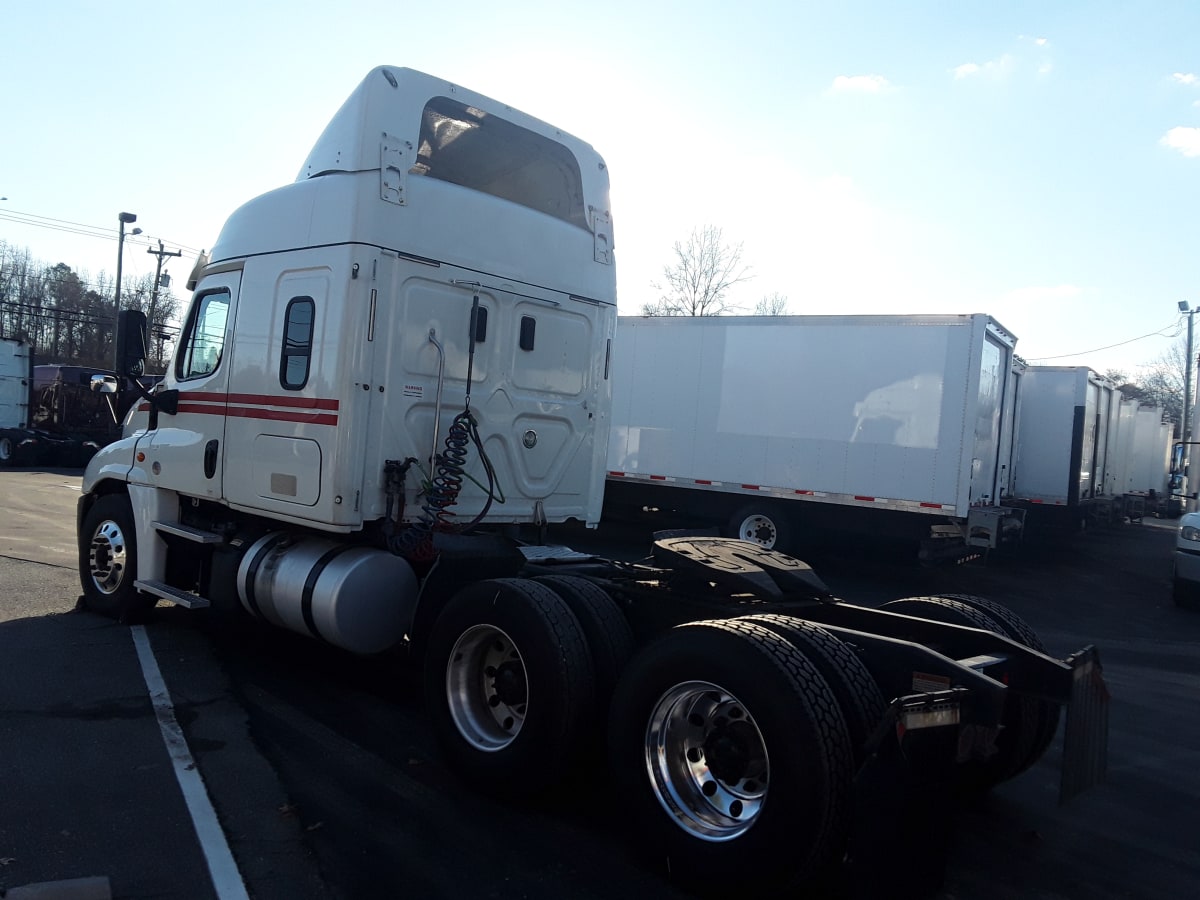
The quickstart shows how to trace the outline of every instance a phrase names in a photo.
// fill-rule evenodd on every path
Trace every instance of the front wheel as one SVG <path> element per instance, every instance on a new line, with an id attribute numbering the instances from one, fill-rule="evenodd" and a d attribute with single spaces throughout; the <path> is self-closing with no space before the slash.
<path id="1" fill-rule="evenodd" d="M 852 765 L 851 747 L 842 714 L 830 687 L 810 661 L 782 636 L 750 620 L 703 621 L 677 627 L 637 654 L 625 671 L 613 701 L 610 723 L 611 766 L 623 827 L 636 834 L 638 848 L 667 865 L 672 877 L 690 885 L 739 895 L 821 877 L 838 858 L 845 838 Z"/>
<path id="2" fill-rule="evenodd" d="M 0 435 L 0 467 L 8 467 L 13 465 L 15 458 L 15 445 L 13 439 L 7 435 Z"/>
<path id="3" fill-rule="evenodd" d="M 122 621 L 129 621 L 154 606 L 155 598 L 140 594 L 134 587 L 137 570 L 137 551 L 134 519 L 129 499 L 121 494 L 110 494 L 98 498 L 84 516 L 79 535 L 79 568 L 84 607 L 90 611 Z"/>

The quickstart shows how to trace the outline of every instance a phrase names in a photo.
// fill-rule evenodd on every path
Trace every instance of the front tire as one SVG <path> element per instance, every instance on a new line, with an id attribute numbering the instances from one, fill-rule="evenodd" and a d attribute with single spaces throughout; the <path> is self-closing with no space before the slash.
<path id="1" fill-rule="evenodd" d="M 79 568 L 84 607 L 90 611 L 124 622 L 132 621 L 155 605 L 154 597 L 139 593 L 134 587 L 137 571 L 137 549 L 134 517 L 128 497 L 122 494 L 110 494 L 98 498 L 84 516 L 79 536 Z"/>
<path id="2" fill-rule="evenodd" d="M 527 579 L 507 578 L 471 583 L 452 597 L 434 623 L 426 649 L 425 693 L 434 733 L 451 764 L 459 773 L 495 794 L 535 796 L 557 783 L 577 758 L 588 717 L 595 706 L 594 672 L 580 624 L 565 602 L 547 587 Z"/>
<path id="3" fill-rule="evenodd" d="M 762 625 L 742 620 L 694 622 L 674 628 L 635 656 L 622 678 L 613 702 L 610 729 L 611 767 L 622 821 L 639 837 L 638 847 L 666 862 L 672 877 L 690 885 L 742 894 L 822 876 L 837 859 L 845 839 L 853 758 L 844 719 L 831 689 L 811 662 L 784 638 Z"/>

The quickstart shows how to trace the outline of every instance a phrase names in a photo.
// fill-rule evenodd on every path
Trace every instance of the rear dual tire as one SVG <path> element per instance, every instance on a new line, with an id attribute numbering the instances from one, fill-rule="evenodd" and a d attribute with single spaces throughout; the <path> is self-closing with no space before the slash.
<path id="1" fill-rule="evenodd" d="M 978 794 L 1029 769 L 1042 757 L 1054 738 L 1059 720 L 1059 707 L 1054 703 L 1024 695 L 1010 695 L 1006 700 L 1000 733 L 996 739 L 996 752 L 989 759 L 969 761 L 963 764 L 959 785 L 968 793 Z M 1031 627 L 1007 608 L 985 598 L 964 594 L 943 595 L 907 598 L 884 604 L 881 608 L 888 611 L 990 631 L 1041 652 L 1046 650 Z"/>
<path id="2" fill-rule="evenodd" d="M 636 655 L 619 682 L 610 717 L 610 766 L 623 825 L 636 833 L 639 848 L 667 867 L 670 877 L 693 887 L 741 893 L 821 878 L 838 859 L 846 838 L 853 753 L 842 712 L 831 688 L 811 661 L 777 631 L 757 622 L 737 619 L 691 623 L 674 628 Z"/>

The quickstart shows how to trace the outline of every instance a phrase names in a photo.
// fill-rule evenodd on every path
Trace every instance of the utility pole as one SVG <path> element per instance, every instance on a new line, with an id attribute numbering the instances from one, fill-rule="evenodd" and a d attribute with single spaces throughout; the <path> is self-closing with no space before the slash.
<path id="1" fill-rule="evenodd" d="M 163 243 L 159 238 L 157 250 L 148 247 L 147 252 L 157 257 L 156 273 L 153 285 L 152 296 L 149 308 L 148 327 L 151 331 L 155 324 L 156 307 L 162 273 L 163 261 L 165 257 L 178 257 L 182 256 L 182 250 L 172 251 L 165 251 Z"/>

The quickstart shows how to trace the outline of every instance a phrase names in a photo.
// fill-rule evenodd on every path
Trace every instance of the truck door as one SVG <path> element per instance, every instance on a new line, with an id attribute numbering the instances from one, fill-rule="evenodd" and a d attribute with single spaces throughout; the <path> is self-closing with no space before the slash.
<path id="1" fill-rule="evenodd" d="M 233 361 L 228 349 L 240 285 L 240 272 L 227 272 L 206 277 L 197 288 L 183 328 L 172 371 L 167 374 L 167 384 L 180 390 L 177 415 L 160 415 L 148 449 L 146 470 L 151 484 L 192 496 L 220 499 L 223 495 L 222 450 L 227 412 L 229 379 Z"/>

